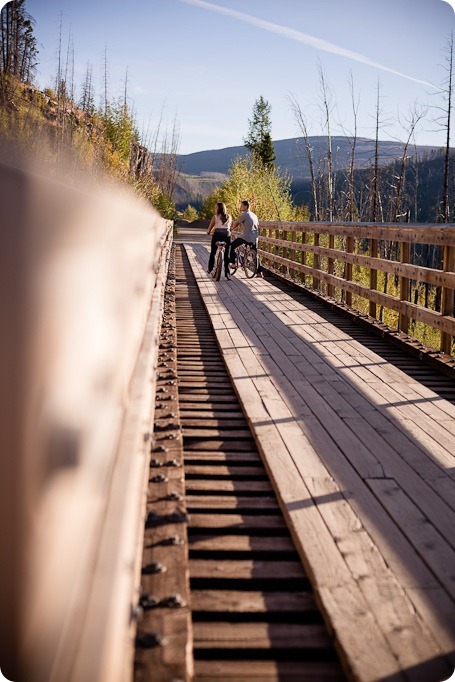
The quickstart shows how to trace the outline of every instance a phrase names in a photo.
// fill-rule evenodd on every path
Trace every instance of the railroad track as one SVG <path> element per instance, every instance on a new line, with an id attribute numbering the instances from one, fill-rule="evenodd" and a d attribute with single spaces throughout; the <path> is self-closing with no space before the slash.
<path id="1" fill-rule="evenodd" d="M 286 680 L 332 682 L 345 679 L 307 578 L 280 510 L 251 433 L 229 379 L 195 280 L 182 246 L 175 245 L 178 398 L 182 431 L 188 525 L 189 563 L 195 680 L 257 681 Z"/>

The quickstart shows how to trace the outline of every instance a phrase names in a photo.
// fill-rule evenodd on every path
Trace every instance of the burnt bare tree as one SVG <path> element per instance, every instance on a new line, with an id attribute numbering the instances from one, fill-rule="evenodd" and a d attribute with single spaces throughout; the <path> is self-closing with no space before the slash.
<path id="1" fill-rule="evenodd" d="M 351 72 L 349 81 L 352 115 L 352 130 L 347 130 L 340 121 L 339 125 L 349 145 L 349 164 L 346 175 L 347 185 L 347 191 L 343 190 L 343 201 L 341 205 L 341 219 L 351 222 L 358 218 L 361 209 L 357 205 L 356 200 L 355 177 L 355 159 L 357 143 L 357 128 L 358 112 L 360 100 L 356 96 L 353 77 Z"/>
<path id="2" fill-rule="evenodd" d="M 109 104 L 109 75 L 107 53 L 107 48 L 105 45 L 104 54 L 102 69 L 102 73 L 103 91 L 102 95 L 103 109 L 104 117 L 108 116 Z"/>
<path id="3" fill-rule="evenodd" d="M 454 40 L 452 31 L 446 49 L 446 72 L 447 74 L 444 85 L 444 98 L 446 103 L 445 112 L 446 122 L 445 126 L 446 138 L 444 161 L 443 192 L 442 203 L 440 217 L 441 222 L 448 223 L 450 219 L 449 186 L 450 145 L 451 121 L 453 90 L 453 72 Z"/>
<path id="4" fill-rule="evenodd" d="M 289 99 L 292 111 L 299 130 L 303 138 L 310 174 L 313 205 L 313 218 L 316 222 L 320 220 L 318 190 L 318 185 L 313 154 L 313 150 L 310 139 L 308 126 L 306 117 L 296 97 L 292 94 L 290 94 Z"/>
<path id="5" fill-rule="evenodd" d="M 333 221 L 334 213 L 333 168 L 334 170 L 333 161 L 332 136 L 331 131 L 331 115 L 333 107 L 331 90 L 326 80 L 324 71 L 320 63 L 318 64 L 320 105 L 323 118 L 323 128 L 326 132 L 327 142 L 325 163 L 326 193 L 327 199 L 325 209 L 325 217 L 331 222 Z"/>
<path id="6" fill-rule="evenodd" d="M 415 134 L 415 130 L 420 121 L 426 116 L 427 110 L 416 103 L 404 119 L 399 121 L 401 126 L 406 133 L 406 137 L 403 143 L 403 149 L 400 162 L 397 168 L 395 163 L 392 167 L 397 169 L 393 171 L 392 184 L 391 188 L 393 191 L 390 200 L 390 209 L 389 214 L 391 222 L 402 222 L 404 217 L 407 222 L 407 217 L 409 213 L 409 206 L 405 206 L 404 202 L 406 175 L 406 167 L 410 158 L 409 149 Z"/>
<path id="7" fill-rule="evenodd" d="M 355 97 L 355 91 L 352 73 L 351 72 L 350 81 L 351 102 L 353 119 L 353 134 L 349 137 L 350 143 L 350 154 L 349 177 L 349 193 L 348 195 L 349 199 L 348 203 L 349 209 L 348 218 L 351 223 L 354 219 L 356 205 L 355 200 L 354 175 L 355 165 L 355 157 L 357 141 L 357 119 L 359 104 L 359 99 Z"/>
<path id="8" fill-rule="evenodd" d="M 174 118 L 172 128 L 170 132 L 166 129 L 161 140 L 160 159 L 158 174 L 157 178 L 159 187 L 162 193 L 170 199 L 172 199 L 179 171 L 178 164 L 178 151 L 180 143 L 180 133 L 178 123 L 176 118 Z"/>
<path id="9" fill-rule="evenodd" d="M 373 173 L 371 183 L 371 215 L 370 220 L 373 222 L 377 222 L 379 213 L 379 142 L 380 117 L 381 113 L 380 104 L 380 86 L 378 80 L 377 91 L 376 111 L 375 118 L 375 148 L 373 168 Z"/>
<path id="10" fill-rule="evenodd" d="M 445 76 L 438 91 L 437 95 L 442 97 L 442 104 L 433 106 L 438 113 L 435 119 L 438 128 L 444 132 L 445 136 L 444 158 L 442 192 L 438 207 L 437 221 L 444 223 L 450 222 L 450 193 L 449 193 L 451 170 L 450 142 L 451 136 L 451 125 L 453 101 L 453 89 L 454 85 L 453 81 L 454 55 L 454 37 L 452 31 L 444 49 L 445 54 L 442 66 L 445 72 Z M 439 247 L 435 247 L 428 259 L 433 267 L 440 268 L 442 263 L 442 252 Z M 436 288 L 435 307 L 436 312 L 440 310 L 441 296 L 442 291 L 440 286 Z"/>

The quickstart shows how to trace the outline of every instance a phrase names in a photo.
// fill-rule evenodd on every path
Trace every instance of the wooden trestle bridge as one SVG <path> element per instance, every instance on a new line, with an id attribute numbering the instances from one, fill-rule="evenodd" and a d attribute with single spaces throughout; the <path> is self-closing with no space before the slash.
<path id="1" fill-rule="evenodd" d="M 248 280 L 242 274 L 216 283 L 206 272 L 209 243 L 203 225 L 180 226 L 174 238 L 171 224 L 154 216 L 153 268 L 122 270 L 133 295 L 147 312 L 123 360 L 105 368 L 103 382 L 116 385 L 123 415 L 95 398 L 83 414 L 90 437 L 78 440 L 69 416 L 51 438 L 42 436 L 52 463 L 31 473 L 50 480 L 47 488 L 33 480 L 17 485 L 40 512 L 34 527 L 4 485 L 0 513 L 10 517 L 12 531 L 1 540 L 12 561 L 2 569 L 2 618 L 8 649 L 1 659 L 20 673 L 16 681 L 199 681 L 392 682 L 443 682 L 455 668 L 455 358 L 450 354 L 454 335 L 455 226 L 262 223 L 260 247 L 266 277 Z M 440 312 L 432 311 L 409 299 L 416 281 L 439 287 Z M 415 244 L 442 247 L 443 270 L 414 265 L 412 255 Z M 5 420 L 8 448 L 27 464 L 33 456 L 33 438 L 24 445 Z M 431 350 L 411 336 L 417 322 L 439 331 L 442 347 Z M 25 571 L 17 535 L 25 529 L 31 539 L 27 555 L 38 578 Z M 397 296 L 379 291 L 378 276 L 382 271 L 397 280 Z M 400 244 L 395 261 L 379 257 L 381 239 Z M 15 367 L 24 368 L 17 337 L 6 346 Z M 396 313 L 396 330 L 377 319 L 380 306 Z M 18 481 L 14 461 L 3 465 L 2 480 Z M 112 456 L 107 463 L 96 459 L 98 439 Z M 368 268 L 369 285 L 356 281 L 356 267 Z M 33 663 L 35 673 L 18 661 L 25 650 Z M 3 296 L 2 311 L 11 312 L 11 289 Z M 28 579 L 24 605 L 18 575 Z M 96 461 L 98 469 L 89 482 L 85 470 Z M 122 367 L 122 380 L 110 380 L 114 367 Z M 119 263 L 128 241 L 123 239 L 115 256 Z M 370 246 L 368 255 L 356 247 L 361 239 Z M 82 322 L 95 325 L 102 317 L 85 316 Z M 151 281 L 137 294 L 140 275 Z M 137 239 L 137 264 L 145 249 Z M 2 390 L 14 390 L 13 375 Z M 97 335 L 81 339 L 90 347 Z M 10 254 L 19 247 L 11 236 Z"/>

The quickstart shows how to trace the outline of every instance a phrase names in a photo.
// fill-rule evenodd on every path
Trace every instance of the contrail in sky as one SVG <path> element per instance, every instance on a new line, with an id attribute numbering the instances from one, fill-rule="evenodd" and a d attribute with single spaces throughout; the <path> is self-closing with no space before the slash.
<path id="1" fill-rule="evenodd" d="M 179 0 L 182 2 L 215 12 L 226 15 L 257 27 L 282 36 L 282 37 L 301 42 L 317 49 L 332 53 L 394 74 L 415 82 L 438 89 L 438 87 L 427 81 L 418 79 L 395 70 L 373 61 L 363 55 L 343 48 L 334 44 L 293 29 L 285 26 L 266 21 L 248 14 L 213 4 L 204 0 Z"/>

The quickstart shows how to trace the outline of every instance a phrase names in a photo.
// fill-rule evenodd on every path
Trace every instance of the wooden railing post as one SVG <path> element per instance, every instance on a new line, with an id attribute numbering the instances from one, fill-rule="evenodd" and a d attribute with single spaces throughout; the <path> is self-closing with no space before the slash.
<path id="1" fill-rule="evenodd" d="M 290 250 L 290 258 L 294 264 L 296 261 L 296 252 L 295 248 Z M 295 244 L 297 240 L 296 237 L 296 230 L 292 230 L 291 233 L 291 242 Z M 291 270 L 291 276 L 294 281 L 296 278 L 297 272 L 295 268 Z"/>
<path id="2" fill-rule="evenodd" d="M 274 251 L 274 255 L 279 256 L 279 249 L 278 245 L 275 245 L 274 248 L 273 253 Z M 280 231 L 281 230 L 277 229 L 275 231 L 275 239 L 280 239 Z M 281 267 L 279 264 L 275 263 L 274 268 L 279 272 L 281 271 Z"/>
<path id="3" fill-rule="evenodd" d="M 442 287 L 441 312 L 444 315 L 454 316 L 454 290 L 446 287 Z M 455 246 L 444 246 L 443 255 L 443 271 L 448 272 L 455 272 Z M 441 332 L 441 349 L 444 353 L 451 354 L 452 342 L 453 337 L 449 333 Z"/>
<path id="4" fill-rule="evenodd" d="M 276 250 L 274 246 L 270 245 L 269 244 L 268 249 L 268 250 L 270 254 L 275 254 Z M 275 232 L 272 228 L 269 228 L 269 238 L 272 239 L 274 238 L 275 234 L 271 234 Z M 275 268 L 275 264 L 270 258 L 269 260 L 269 266 L 271 269 Z"/>
<path id="5" fill-rule="evenodd" d="M 289 247 L 285 246 L 287 247 L 283 250 L 283 257 L 287 259 L 288 260 L 290 256 Z M 283 234 L 283 237 L 286 242 L 290 241 L 289 240 L 289 231 L 285 230 Z M 287 271 L 286 275 L 290 277 L 290 270 L 289 266 L 286 266 L 287 270 Z"/>
<path id="6" fill-rule="evenodd" d="M 347 237 L 346 242 L 346 253 L 354 253 L 354 237 Z M 352 263 L 346 263 L 346 267 L 345 272 L 346 272 L 345 279 L 350 282 L 352 281 L 353 267 Z M 352 306 L 352 292 L 346 290 L 345 295 L 345 302 L 347 306 Z"/>
<path id="7" fill-rule="evenodd" d="M 409 301 L 410 287 L 410 279 L 401 275 L 400 280 L 400 300 L 407 302 Z M 402 263 L 409 263 L 410 259 L 410 244 L 406 242 L 402 242 L 400 245 L 400 259 Z M 409 317 L 405 313 L 401 313 L 399 317 L 399 330 L 407 334 L 409 327 Z"/>
<path id="8" fill-rule="evenodd" d="M 370 280 L 369 284 L 370 290 L 377 290 L 377 270 L 370 268 Z M 370 256 L 376 258 L 378 255 L 378 239 L 370 239 Z M 373 301 L 369 301 L 369 315 L 375 319 L 377 315 L 377 304 Z"/>
<path id="9" fill-rule="evenodd" d="M 301 262 L 304 267 L 307 263 L 307 252 L 302 250 L 301 253 Z M 302 232 L 302 246 L 307 243 L 307 232 Z M 306 278 L 305 274 L 301 273 L 301 279 L 302 279 L 304 286 L 306 283 Z"/>
<path id="10" fill-rule="evenodd" d="M 313 267 L 316 269 L 320 269 L 320 259 L 319 255 L 315 254 L 314 253 L 313 260 Z M 317 277 L 313 276 L 313 278 L 312 285 L 315 290 L 319 289 L 320 283 L 319 279 Z M 314 233 L 314 246 L 319 246 L 319 233 Z"/>
<path id="11" fill-rule="evenodd" d="M 334 271 L 334 259 L 329 257 L 328 262 L 328 273 L 333 275 Z M 328 296 L 334 298 L 335 296 L 335 288 L 332 284 L 328 284 L 327 288 L 327 292 Z M 335 237 L 333 234 L 329 234 L 329 238 L 328 249 L 334 249 L 335 245 Z"/>

